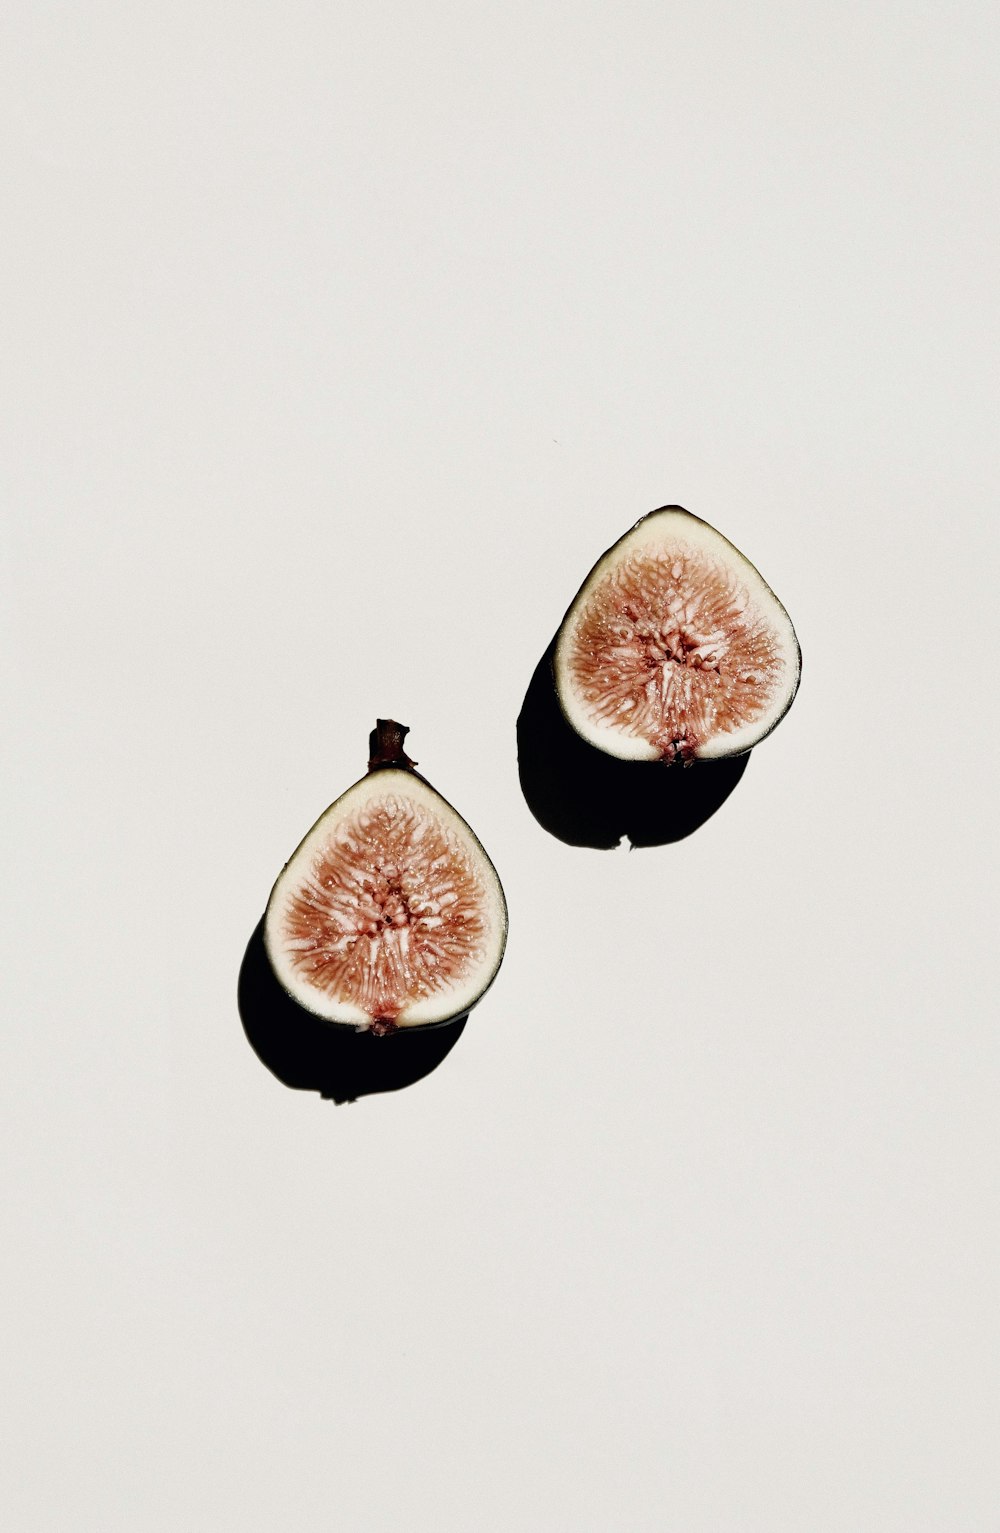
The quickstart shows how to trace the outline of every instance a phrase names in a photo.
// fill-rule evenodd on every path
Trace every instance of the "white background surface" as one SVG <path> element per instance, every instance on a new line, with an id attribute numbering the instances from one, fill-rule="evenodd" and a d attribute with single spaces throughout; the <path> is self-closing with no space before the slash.
<path id="1" fill-rule="evenodd" d="M 5 1526 L 34 1530 L 536 1530 L 540 1533 L 970 1533 L 999 1527 L 995 972 L 988 909 L 995 877 L 996 28 L 987 4 L 167 4 L 33 4 L 9 6 L 2 29 L 4 733 L 11 776 L 4 839 Z M 800 698 L 715 819 L 678 846 L 608 854 L 563 846 L 535 825 L 517 786 L 514 722 L 533 667 L 587 568 L 638 515 L 668 500 L 689 506 L 744 548 L 793 614 L 806 658 Z M 502 975 L 440 1070 L 409 1090 L 340 1107 L 280 1086 L 247 1047 L 235 1004 L 238 964 L 277 870 L 319 810 L 362 772 L 375 714 L 402 717 L 423 770 L 477 829 L 505 880 L 512 930 Z"/>

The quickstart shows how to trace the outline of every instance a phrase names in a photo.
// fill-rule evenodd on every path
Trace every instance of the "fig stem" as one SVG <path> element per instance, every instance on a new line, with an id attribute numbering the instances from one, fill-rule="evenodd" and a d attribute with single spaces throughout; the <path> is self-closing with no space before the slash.
<path id="1" fill-rule="evenodd" d="M 393 720 L 378 719 L 375 730 L 371 733 L 369 742 L 370 754 L 368 765 L 369 771 L 384 767 L 411 769 L 417 764 L 404 752 L 403 743 L 410 729 Z"/>

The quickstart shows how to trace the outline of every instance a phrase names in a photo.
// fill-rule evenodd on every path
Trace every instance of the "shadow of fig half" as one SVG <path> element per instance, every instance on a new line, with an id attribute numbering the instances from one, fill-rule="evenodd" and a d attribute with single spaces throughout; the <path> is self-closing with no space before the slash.
<path id="1" fill-rule="evenodd" d="M 248 943 L 238 979 L 238 1005 L 245 1036 L 259 1059 L 284 1085 L 294 1090 L 312 1091 L 340 1105 L 374 1094 L 401 1090 L 426 1077 L 440 1065 L 458 1041 L 466 1023 L 463 1015 L 444 1025 L 399 1031 L 389 1046 L 373 1032 L 332 1026 L 300 1007 L 279 984 L 265 951 L 261 921 Z"/>
<path id="2" fill-rule="evenodd" d="M 555 694 L 552 666 L 553 643 L 539 661 L 526 694 L 517 723 L 518 770 L 523 797 L 535 818 L 546 831 L 568 844 L 606 850 L 618 847 L 624 838 L 635 848 L 657 846 L 681 840 L 698 829 L 719 809 L 740 780 L 750 760 L 750 752 L 734 758 L 696 764 L 688 770 L 656 761 L 637 762 L 618 759 L 592 746 L 571 728 Z"/>

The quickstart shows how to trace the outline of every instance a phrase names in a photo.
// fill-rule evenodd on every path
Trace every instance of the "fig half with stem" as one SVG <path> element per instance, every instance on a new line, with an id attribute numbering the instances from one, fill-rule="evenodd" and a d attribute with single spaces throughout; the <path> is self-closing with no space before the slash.
<path id="1" fill-rule="evenodd" d="M 800 678 L 801 654 L 793 626 L 784 607 L 748 559 L 714 528 L 679 506 L 665 506 L 645 516 L 601 557 L 574 598 L 557 634 L 553 657 L 554 682 L 562 712 L 575 731 L 596 748 L 620 759 L 693 762 L 742 755 L 770 733 L 791 705 Z"/>
<path id="2" fill-rule="evenodd" d="M 296 1003 L 325 1021 L 384 1036 L 399 1029 L 436 1026 L 464 1015 L 482 998 L 499 969 L 507 937 L 507 908 L 499 878 L 480 842 L 460 815 L 417 772 L 402 746 L 408 729 L 392 720 L 379 720 L 370 740 L 369 772 L 326 810 L 293 854 L 275 884 L 264 918 L 264 946 L 276 978 Z"/>

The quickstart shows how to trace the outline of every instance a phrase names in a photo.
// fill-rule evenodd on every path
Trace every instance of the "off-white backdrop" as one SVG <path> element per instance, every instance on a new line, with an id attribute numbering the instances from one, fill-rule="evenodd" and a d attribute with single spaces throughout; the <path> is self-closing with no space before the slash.
<path id="1" fill-rule="evenodd" d="M 45 3 L 14 0 L 2 22 L 4 731 L 10 781 L 4 827 L 5 1524 L 18 1533 L 511 1530 L 544 1533 L 979 1533 L 999 1525 L 996 989 L 986 910 L 995 875 L 996 306 L 996 21 L 988 4 L 641 4 Z M 687 842 L 606 854 L 562 845 L 535 824 L 518 790 L 514 722 L 534 665 L 588 566 L 638 515 L 667 500 L 687 505 L 745 549 L 791 610 L 806 655 L 801 695 L 722 810 Z M 276 871 L 319 810 L 362 772 L 376 714 L 404 719 L 423 770 L 475 827 L 501 871 L 512 917 L 501 976 L 441 1069 L 411 1089 L 341 1107 L 282 1087 L 248 1048 L 235 1003 L 238 967 Z"/>

